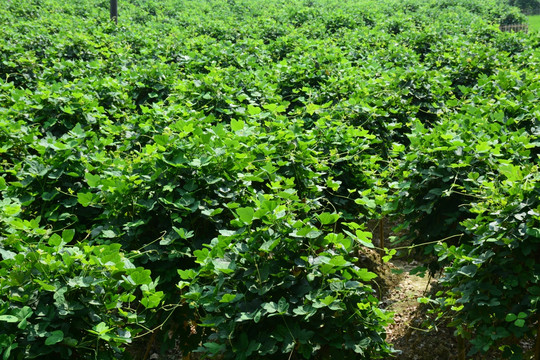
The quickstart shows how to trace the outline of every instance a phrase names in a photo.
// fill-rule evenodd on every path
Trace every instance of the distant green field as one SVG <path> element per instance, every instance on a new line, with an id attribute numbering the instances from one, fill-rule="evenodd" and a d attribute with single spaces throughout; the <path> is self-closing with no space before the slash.
<path id="1" fill-rule="evenodd" d="M 532 31 L 540 31 L 540 15 L 534 15 L 528 17 L 529 23 L 529 29 Z"/>

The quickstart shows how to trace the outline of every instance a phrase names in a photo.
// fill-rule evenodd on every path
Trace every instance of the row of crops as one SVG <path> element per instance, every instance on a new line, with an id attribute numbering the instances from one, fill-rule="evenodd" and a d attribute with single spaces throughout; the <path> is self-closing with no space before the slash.
<path id="1" fill-rule="evenodd" d="M 466 340 L 469 357 L 493 351 L 505 358 L 526 359 L 519 340 L 539 343 L 540 247 L 540 38 L 537 34 L 501 33 L 498 25 L 525 21 L 520 12 L 498 0 L 312 1 L 212 0 L 121 1 L 118 26 L 109 21 L 107 0 L 6 0 L 0 10 L 0 351 L 4 359 L 56 358 L 91 359 L 143 358 L 155 344 L 209 357 L 232 359 L 374 359 L 400 356 L 385 340 L 385 328 L 394 318 L 380 303 L 376 274 L 360 265 L 358 255 L 376 245 L 366 224 L 383 218 L 397 225 L 401 235 L 393 241 L 411 247 L 407 256 L 423 259 L 425 271 L 442 271 L 441 291 L 427 300 L 438 318 L 450 318 L 457 336 Z M 389 259 L 397 251 L 381 249 Z"/>

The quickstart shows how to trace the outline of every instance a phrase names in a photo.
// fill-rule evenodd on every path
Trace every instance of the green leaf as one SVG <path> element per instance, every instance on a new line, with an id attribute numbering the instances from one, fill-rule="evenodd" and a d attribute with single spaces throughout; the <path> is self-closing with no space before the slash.
<path id="1" fill-rule="evenodd" d="M 151 271 L 146 269 L 140 268 L 136 269 L 130 273 L 130 276 L 133 281 L 136 285 L 148 284 L 152 281 L 150 276 L 151 272 Z"/>
<path id="2" fill-rule="evenodd" d="M 167 135 L 154 135 L 154 141 L 159 145 L 163 146 L 167 146 L 169 143 L 169 136 Z"/>
<path id="3" fill-rule="evenodd" d="M 248 105 L 248 113 L 251 115 L 256 115 L 260 113 L 261 113 L 262 110 L 258 107 L 252 105 Z"/>
<path id="4" fill-rule="evenodd" d="M 189 280 L 194 279 L 197 275 L 197 273 L 192 269 L 184 270 L 178 269 L 177 271 L 181 278 L 181 279 L 185 280 Z"/>
<path id="5" fill-rule="evenodd" d="M 216 355 L 221 352 L 225 351 L 226 346 L 224 344 L 220 344 L 212 342 L 206 342 L 208 343 L 204 343 L 203 345 L 211 354 Z"/>
<path id="6" fill-rule="evenodd" d="M 86 207 L 93 203 L 94 196 L 92 193 L 88 192 L 82 192 L 77 194 L 77 199 L 80 204 L 85 207 Z"/>
<path id="7" fill-rule="evenodd" d="M 145 308 L 150 309 L 158 307 L 160 303 L 164 296 L 164 293 L 161 291 L 154 293 L 143 297 L 143 299 L 141 299 L 141 303 Z"/>
<path id="8" fill-rule="evenodd" d="M 49 238 L 48 243 L 50 245 L 54 247 L 58 247 L 64 244 L 62 237 L 55 233 Z"/>
<path id="9" fill-rule="evenodd" d="M 254 214 L 256 212 L 250 207 L 242 207 L 244 208 L 240 208 L 236 209 L 236 212 L 242 222 L 248 225 L 252 223 Z"/>
<path id="10" fill-rule="evenodd" d="M 101 180 L 100 176 L 91 174 L 91 173 L 86 172 L 88 173 L 85 173 L 85 179 L 86 179 L 89 186 L 92 187 L 96 187 L 100 184 L 100 180 Z"/>
<path id="11" fill-rule="evenodd" d="M 323 299 L 320 300 L 321 302 L 327 306 L 328 306 L 336 299 L 332 296 L 329 295 L 327 296 Z"/>
<path id="12" fill-rule="evenodd" d="M 114 238 L 118 235 L 113 231 L 111 230 L 103 230 L 101 233 L 101 235 L 105 238 Z"/>
<path id="13" fill-rule="evenodd" d="M 332 257 L 328 263 L 329 264 L 336 267 L 340 267 L 351 264 L 342 257 L 344 256 L 338 255 L 340 256 L 336 256 Z"/>
<path id="14" fill-rule="evenodd" d="M 278 245 L 280 240 L 278 239 L 274 239 L 276 240 L 269 240 L 264 242 L 259 248 L 260 251 L 269 252 L 270 252 Z"/>
<path id="15" fill-rule="evenodd" d="M 463 266 L 459 271 L 458 269 L 458 273 L 462 274 L 468 277 L 473 277 L 476 273 L 478 269 L 479 268 L 475 265 L 465 265 L 467 266 Z"/>
<path id="16" fill-rule="evenodd" d="M 325 212 L 326 213 L 319 214 L 318 217 L 322 225 L 329 225 L 335 223 L 339 218 L 340 217 L 339 214 L 333 213 L 333 214 Z"/>
<path id="17" fill-rule="evenodd" d="M 0 315 L 0 321 L 2 321 L 10 323 L 14 323 L 19 321 L 19 320 L 16 316 L 10 315 Z"/>
<path id="18" fill-rule="evenodd" d="M 240 120 L 231 119 L 231 129 L 234 131 L 239 131 L 243 129 L 245 125 L 244 121 Z"/>
<path id="19" fill-rule="evenodd" d="M 50 346 L 56 344 L 60 342 L 64 339 L 64 335 L 63 331 L 59 330 L 55 330 L 57 331 L 53 331 L 49 337 L 45 340 L 45 344 Z"/>
<path id="20" fill-rule="evenodd" d="M 527 234 L 534 237 L 539 238 L 540 238 L 540 229 L 538 228 L 527 228 L 526 231 Z"/>
<path id="21" fill-rule="evenodd" d="M 222 303 L 228 303 L 233 301 L 236 297 L 236 295 L 234 294 L 224 294 L 220 300 L 219 302 Z"/>
<path id="22" fill-rule="evenodd" d="M 287 301 L 284 297 L 281 297 L 278 302 L 277 307 L 277 311 L 281 314 L 282 314 L 288 311 L 289 307 L 289 303 Z"/>
<path id="23" fill-rule="evenodd" d="M 501 164 L 499 167 L 499 171 L 509 179 L 507 180 L 514 181 L 520 181 L 523 179 L 523 175 L 521 170 L 519 166 L 514 165 L 510 164 Z"/>
<path id="24" fill-rule="evenodd" d="M 62 238 L 65 243 L 68 243 L 72 241 L 74 237 L 75 233 L 75 230 L 71 229 L 67 229 L 62 232 Z"/>
<path id="25" fill-rule="evenodd" d="M 377 277 L 378 276 L 374 273 L 370 272 L 366 269 L 360 269 L 356 271 L 356 275 L 357 275 L 359 280 L 366 282 L 368 282 Z"/>
<path id="26" fill-rule="evenodd" d="M 233 262 L 226 260 L 222 258 L 217 258 L 212 260 L 215 269 L 221 272 L 228 274 L 233 272 L 235 268 L 235 264 Z"/>
<path id="27" fill-rule="evenodd" d="M 274 313 L 278 311 L 278 310 L 277 306 L 275 302 L 270 302 L 263 304 L 262 308 L 268 312 L 269 313 Z"/>

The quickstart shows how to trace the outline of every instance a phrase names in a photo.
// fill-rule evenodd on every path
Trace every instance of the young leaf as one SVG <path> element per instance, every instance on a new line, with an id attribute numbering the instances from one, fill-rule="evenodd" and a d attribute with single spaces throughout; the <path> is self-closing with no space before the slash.
<path id="1" fill-rule="evenodd" d="M 252 207 L 244 207 L 242 208 L 238 208 L 236 211 L 239 218 L 243 223 L 248 224 L 248 225 L 252 223 L 254 214 L 255 213 Z"/>
<path id="2" fill-rule="evenodd" d="M 63 331 L 59 330 L 55 330 L 57 331 L 53 331 L 49 337 L 45 340 L 45 344 L 50 346 L 56 344 L 60 342 L 64 339 L 64 335 Z"/>

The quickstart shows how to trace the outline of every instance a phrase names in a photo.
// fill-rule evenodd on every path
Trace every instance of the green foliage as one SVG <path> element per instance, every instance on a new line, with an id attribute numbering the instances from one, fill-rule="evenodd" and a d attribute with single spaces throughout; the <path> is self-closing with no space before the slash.
<path id="1" fill-rule="evenodd" d="M 384 327 L 392 317 L 380 307 L 371 284 L 376 275 L 358 265 L 356 257 L 363 247 L 376 247 L 363 223 L 389 215 L 400 219 L 433 271 L 446 265 L 445 289 L 438 302 L 443 310 L 454 311 L 458 333 L 473 340 L 473 352 L 502 346 L 505 356 L 517 356 L 505 338 L 532 336 L 537 307 L 538 268 L 528 260 L 537 256 L 537 176 L 539 122 L 538 36 L 501 33 L 496 25 L 523 21 L 523 15 L 502 1 L 447 0 L 443 1 L 265 1 L 253 0 L 180 2 L 176 0 L 122 2 L 118 26 L 109 21 L 107 1 L 9 1 L 0 11 L 0 197 L 0 348 L 4 358 L 122 358 L 130 341 L 160 330 L 182 339 L 182 352 L 199 351 L 209 356 L 268 358 L 385 358 L 392 350 L 385 340 Z M 386 262 L 396 250 L 387 250 Z"/>
<path id="2" fill-rule="evenodd" d="M 132 336 L 143 330 L 139 325 L 145 322 L 144 309 L 157 308 L 164 294 L 155 290 L 156 283 L 150 278 L 148 270 L 137 268 L 121 253 L 119 244 L 95 246 L 78 244 L 70 245 L 75 235 L 74 230 L 63 230 L 61 235 L 39 226 L 39 219 L 29 221 L 17 219 L 13 210 L 13 205 L 4 200 L 0 210 L 5 224 L 9 224 L 13 230 L 2 241 L 0 269 L 0 320 L 2 324 L 0 332 L 0 349 L 5 359 L 21 359 L 57 356 L 64 358 L 76 357 L 90 359 L 96 356 L 103 359 L 114 358 L 123 351 L 123 347 L 132 341 Z"/>

